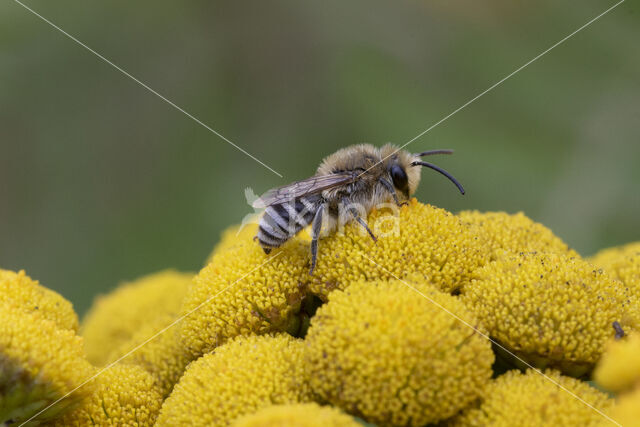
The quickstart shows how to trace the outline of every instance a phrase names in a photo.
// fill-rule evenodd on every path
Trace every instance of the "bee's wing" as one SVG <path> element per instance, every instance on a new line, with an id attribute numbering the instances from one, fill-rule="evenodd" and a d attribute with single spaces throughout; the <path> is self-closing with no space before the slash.
<path id="1" fill-rule="evenodd" d="M 307 179 L 295 182 L 288 185 L 269 190 L 253 202 L 252 207 L 257 208 L 263 208 L 295 199 L 308 194 L 313 194 L 347 183 L 353 179 L 352 173 L 336 173 L 334 174 L 314 176 Z"/>

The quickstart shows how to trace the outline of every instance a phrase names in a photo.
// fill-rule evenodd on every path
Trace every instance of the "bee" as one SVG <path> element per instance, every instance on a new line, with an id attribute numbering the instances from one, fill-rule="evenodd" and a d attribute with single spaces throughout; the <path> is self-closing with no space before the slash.
<path id="1" fill-rule="evenodd" d="M 252 204 L 254 208 L 266 208 L 260 220 L 257 234 L 254 238 L 268 255 L 272 249 L 279 247 L 311 223 L 311 264 L 309 274 L 313 274 L 316 265 L 318 249 L 318 240 L 322 231 L 330 233 L 336 229 L 336 225 L 356 221 L 365 229 L 373 240 L 378 240 L 363 218 L 377 205 L 393 201 L 398 205 L 406 204 L 410 197 L 416 190 L 421 178 L 421 167 L 428 167 L 446 176 L 464 194 L 463 186 L 448 172 L 433 164 L 422 161 L 421 157 L 438 154 L 451 154 L 453 150 L 434 150 L 413 154 L 389 144 L 379 148 L 369 144 L 360 144 L 341 149 L 323 160 L 312 177 L 267 191 Z"/>

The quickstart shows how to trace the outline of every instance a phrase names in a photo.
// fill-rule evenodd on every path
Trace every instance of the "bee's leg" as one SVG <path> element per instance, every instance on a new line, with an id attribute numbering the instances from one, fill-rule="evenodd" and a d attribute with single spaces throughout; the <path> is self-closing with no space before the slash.
<path id="1" fill-rule="evenodd" d="M 309 274 L 312 275 L 316 265 L 318 248 L 318 239 L 321 231 L 322 223 L 322 217 L 325 206 L 323 203 L 316 212 L 312 221 L 312 225 L 311 258 L 311 265 L 310 269 Z"/>
<path id="2" fill-rule="evenodd" d="M 348 207 L 348 210 L 355 220 L 363 226 L 366 230 L 374 242 L 378 242 L 376 237 L 370 229 L 367 224 L 360 216 L 358 210 L 354 207 L 350 206 L 352 207 Z"/>
<path id="3" fill-rule="evenodd" d="M 391 183 L 383 177 L 379 177 L 379 181 L 391 194 L 396 204 L 396 205 L 400 206 L 408 204 L 408 202 L 400 202 L 397 196 L 395 189 Z"/>

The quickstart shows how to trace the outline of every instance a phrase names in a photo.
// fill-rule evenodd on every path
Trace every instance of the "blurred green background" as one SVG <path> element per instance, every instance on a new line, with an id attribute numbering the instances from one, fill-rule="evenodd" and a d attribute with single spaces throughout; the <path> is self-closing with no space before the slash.
<path id="1" fill-rule="evenodd" d="M 71 300 L 82 314 L 97 294 L 108 291 L 120 281 L 168 267 L 197 271 L 224 229 L 252 211 L 245 202 L 244 189 L 250 186 L 257 193 L 313 174 L 321 158 L 341 147 L 359 142 L 403 144 L 615 3 L 604 1 L 508 1 L 396 2 L 368 1 L 341 2 L 281 1 L 101 2 L 29 0 L 26 4 L 284 175 L 281 179 L 11 1 L 5 0 L 0 5 L 0 267 L 21 269 Z M 425 169 L 417 198 L 452 211 L 466 209 L 521 211 L 548 226 L 585 256 L 602 247 L 640 239 L 640 22 L 638 2 L 627 2 L 408 146 L 412 151 L 454 147 L 456 155 L 432 159 L 463 181 L 468 193 L 463 198 L 446 179 Z"/>

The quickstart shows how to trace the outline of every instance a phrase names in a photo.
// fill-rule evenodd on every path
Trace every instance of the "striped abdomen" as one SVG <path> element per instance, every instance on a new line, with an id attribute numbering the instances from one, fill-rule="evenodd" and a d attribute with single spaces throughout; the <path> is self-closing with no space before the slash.
<path id="1" fill-rule="evenodd" d="M 279 247 L 305 227 L 311 223 L 320 204 L 320 195 L 309 195 L 297 199 L 294 201 L 281 204 L 275 204 L 267 207 L 260 220 L 257 238 L 260 244 L 266 253 L 269 253 L 271 249 Z"/>

